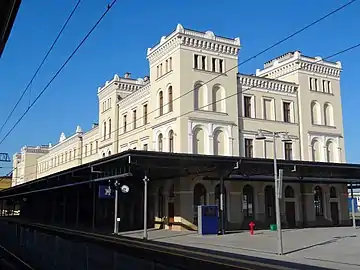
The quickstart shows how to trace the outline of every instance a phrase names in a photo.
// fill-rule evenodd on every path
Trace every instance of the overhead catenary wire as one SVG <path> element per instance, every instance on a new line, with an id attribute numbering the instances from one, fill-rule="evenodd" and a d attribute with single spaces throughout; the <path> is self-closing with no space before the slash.
<path id="1" fill-rule="evenodd" d="M 344 9 L 357 1 L 358 0 L 352 0 L 348 2 L 335 9 L 323 16 L 298 30 L 263 50 L 251 57 L 231 68 L 222 73 L 215 76 L 211 79 L 204 83 L 205 84 L 210 82 L 245 63 L 259 56 L 295 36 L 299 34 L 318 23 L 327 18 Z M 117 1 L 118 0 L 113 0 L 113 2 L 107 6 L 107 9 L 94 26 L 81 42 L 75 50 L 64 63 L 45 87 L 30 105 L 24 113 L 12 127 L 5 136 L 0 140 L 0 146 L 4 141 L 11 133 L 15 128 L 22 120 L 28 112 L 42 95 L 53 81 L 66 65 L 88 37 L 100 22 L 103 18 Z M 194 91 L 195 88 L 174 99 L 174 101 Z M 148 113 L 154 113 L 157 109 L 155 110 Z"/>
<path id="2" fill-rule="evenodd" d="M 78 0 L 65 22 L 61 28 L 55 39 L 48 50 L 38 67 L 19 98 L 15 104 L 13 108 L 0 128 L 0 134 L 5 126 L 8 122 L 19 104 L 30 87 L 30 92 L 31 90 L 31 86 L 38 73 L 42 67 L 51 52 L 55 46 L 61 35 L 67 26 L 70 20 L 73 16 L 79 5 L 81 1 L 82 0 Z M 31 104 L 29 99 L 29 101 L 29 107 Z"/>
<path id="3" fill-rule="evenodd" d="M 279 77 L 285 76 L 296 71 L 306 67 L 306 65 L 310 65 L 315 64 L 334 57 L 344 53 L 348 52 L 357 48 L 360 48 L 360 43 L 359 42 L 358 44 L 351 46 L 327 56 L 326 57 L 311 63 L 305 64 L 305 66 L 297 68 L 297 69 L 281 74 L 281 76 L 275 77 L 270 80 L 275 80 Z M 204 108 L 232 97 L 258 87 L 261 86 L 261 83 L 254 85 L 243 90 L 238 91 L 224 98 L 211 103 L 205 105 L 199 108 L 199 109 Z M 88 157 L 88 153 L 91 155 L 93 151 L 90 149 L 90 150 L 85 152 L 81 151 L 78 152 L 81 152 L 72 159 L 72 160 L 85 157 L 85 158 Z M 194 110 L 190 110 L 190 111 L 183 113 L 176 117 L 181 117 L 186 115 L 192 112 L 194 112 Z M 129 137 L 134 136 L 134 134 L 130 134 L 126 136 L 121 138 L 121 139 L 125 139 Z M 25 166 L 25 168 L 29 168 L 34 167 L 39 165 L 38 164 L 34 165 Z M 29 173 L 28 176 L 36 174 L 35 175 L 39 172 Z M 14 167 L 9 173 L 9 175 L 14 171 Z M 142 131 L 147 130 L 146 126 Z M 286 83 L 286 80 L 282 82 Z M 95 150 L 95 154 L 98 153 Z M 113 132 L 114 132 L 118 130 L 114 130 Z"/>
<path id="4" fill-rule="evenodd" d="M 215 75 L 214 77 L 207 81 L 202 84 L 205 85 L 234 69 L 244 64 L 266 52 L 302 32 L 318 23 L 323 20 L 356 2 L 358 0 L 352 0 L 347 3 L 342 5 L 316 20 L 310 23 L 304 27 L 298 30 L 270 46 L 262 50 L 253 56 L 241 62 L 235 66 L 227 70 L 220 74 Z M 31 105 L 28 109 L 23 115 L 15 124 L 6 135 L 0 142 L 0 146 L 4 140 L 8 137 L 11 132 L 16 126 L 23 118 L 27 112 L 33 105 L 47 88 L 57 74 L 55 74 L 53 78 L 49 83 L 38 96 Z M 325 60 L 360 46 L 359 44 L 346 49 L 345 49 L 340 52 L 334 54 L 323 59 Z M 109 5 L 107 10 L 91 30 L 93 30 L 106 14 L 109 10 L 116 2 L 116 0 Z M 174 99 L 173 102 L 192 92 L 197 88 L 194 88 L 182 95 Z M 156 108 L 148 113 L 148 115 L 157 112 L 160 108 Z M 117 129 L 111 132 L 111 134 L 119 130 L 124 127 L 122 126 Z M 145 118 L 143 116 L 135 120 L 137 121 Z M 193 110 L 191 110 L 185 114 L 190 114 Z M 162 106 L 164 107 L 170 103 L 167 103 Z M 122 139 L 126 139 L 128 137 L 122 137 Z M 9 176 L 13 171 L 13 170 L 9 172 Z M 208 104 L 203 107 L 205 107 L 212 104 Z M 246 91 L 251 89 L 249 87 Z M 132 121 L 127 124 L 133 123 Z M 81 46 L 81 42 L 78 47 Z M 35 164 L 30 166 L 36 166 Z M 238 94 L 240 92 L 235 92 Z"/>
<path id="5" fill-rule="evenodd" d="M 39 99 L 49 87 L 52 83 L 54 81 L 64 68 L 77 52 L 83 44 L 89 37 L 94 30 L 96 29 L 99 24 L 108 13 L 115 4 L 116 4 L 117 0 L 113 0 L 111 3 L 107 5 L 107 9 L 106 10 L 96 22 L 90 30 L 81 41 L 75 49 L 68 57 L 66 60 L 57 71 L 46 85 L 42 90 L 36 97 L 34 100 L 21 116 L 15 123 L 2 139 L 0 142 L 0 146 L 22 120 Z"/>

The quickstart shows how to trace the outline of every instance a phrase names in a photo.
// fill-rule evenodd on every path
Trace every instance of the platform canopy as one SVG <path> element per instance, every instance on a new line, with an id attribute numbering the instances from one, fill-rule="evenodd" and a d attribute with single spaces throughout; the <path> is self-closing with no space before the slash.
<path id="1" fill-rule="evenodd" d="M 152 181 L 160 181 L 166 179 L 177 178 L 189 176 L 197 176 L 212 180 L 222 177 L 226 181 L 273 181 L 273 159 L 248 158 L 206 155 L 188 154 L 133 150 L 129 150 L 57 173 L 0 191 L 0 200 L 36 192 L 40 192 L 79 185 L 126 178 L 132 181 L 141 181 L 145 175 Z M 320 183 L 324 182 L 341 183 L 360 183 L 360 165 L 354 164 L 344 164 L 300 161 L 278 160 L 278 168 L 284 170 L 284 181 L 295 182 L 315 182 Z"/>
<path id="2" fill-rule="evenodd" d="M 6 43 L 9 37 L 13 24 L 19 8 L 21 1 L 22 0 L 1 0 L 0 3 L 0 58 L 1 56 L 3 51 Z"/>

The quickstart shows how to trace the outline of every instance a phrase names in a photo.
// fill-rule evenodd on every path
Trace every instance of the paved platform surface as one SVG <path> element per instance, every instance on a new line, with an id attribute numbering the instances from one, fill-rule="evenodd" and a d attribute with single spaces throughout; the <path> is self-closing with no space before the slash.
<path id="1" fill-rule="evenodd" d="M 224 235 L 205 236 L 199 235 L 195 232 L 179 232 L 163 230 L 150 229 L 148 233 L 149 240 L 157 241 L 214 250 L 280 260 L 324 267 L 331 269 L 360 269 L 360 230 L 349 227 L 344 227 L 340 228 L 316 228 L 287 230 L 283 230 L 283 236 L 284 256 L 277 255 L 277 232 L 267 231 L 256 231 L 254 235 L 250 235 L 249 232 L 235 232 Z M 142 231 L 123 232 L 121 235 L 138 238 L 142 238 Z"/>

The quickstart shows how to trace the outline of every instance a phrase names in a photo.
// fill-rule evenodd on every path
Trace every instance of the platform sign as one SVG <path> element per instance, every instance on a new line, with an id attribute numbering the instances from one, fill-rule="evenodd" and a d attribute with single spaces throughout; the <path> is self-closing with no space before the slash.
<path id="1" fill-rule="evenodd" d="M 198 208 L 198 233 L 202 235 L 217 234 L 218 234 L 218 206 L 216 205 L 199 205 Z"/>
<path id="2" fill-rule="evenodd" d="M 115 194 L 114 189 L 113 189 L 108 185 L 100 185 L 99 188 L 98 193 L 98 197 L 101 199 L 105 199 L 110 198 L 110 199 L 115 197 Z"/>

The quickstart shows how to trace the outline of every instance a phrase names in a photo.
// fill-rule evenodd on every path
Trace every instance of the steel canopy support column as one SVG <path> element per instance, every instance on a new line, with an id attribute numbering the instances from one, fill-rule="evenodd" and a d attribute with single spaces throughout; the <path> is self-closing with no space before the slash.
<path id="1" fill-rule="evenodd" d="M 143 211 L 144 217 L 143 216 L 144 222 L 143 235 L 143 239 L 147 240 L 148 238 L 147 220 L 147 214 L 148 210 L 147 207 L 148 193 L 147 195 L 148 189 L 148 184 L 149 178 L 145 175 L 143 179 L 144 185 L 144 207 Z"/>
<path id="2" fill-rule="evenodd" d="M 222 235 L 226 234 L 225 233 L 225 222 L 224 199 L 224 178 L 222 174 L 220 177 L 220 212 L 219 210 L 220 214 L 221 232 Z"/>
<path id="3" fill-rule="evenodd" d="M 95 223 L 96 217 L 96 183 L 93 183 L 92 186 L 92 229 L 95 230 L 95 225 L 96 221 Z"/>
<path id="4" fill-rule="evenodd" d="M 78 227 L 79 223 L 79 200 L 80 202 L 79 198 L 80 196 L 79 187 L 76 187 L 76 228 Z"/>
<path id="5" fill-rule="evenodd" d="M 118 199 L 119 201 L 118 186 L 119 184 L 117 180 L 116 180 L 114 185 L 115 187 L 115 191 L 114 208 L 114 234 L 118 234 L 119 229 L 118 214 L 118 206 L 119 204 Z"/>
<path id="6" fill-rule="evenodd" d="M 357 229 L 356 228 L 355 212 L 354 194 L 353 196 L 353 186 L 351 182 L 350 186 L 351 190 L 351 202 L 352 218 L 352 224 L 353 228 Z"/>

